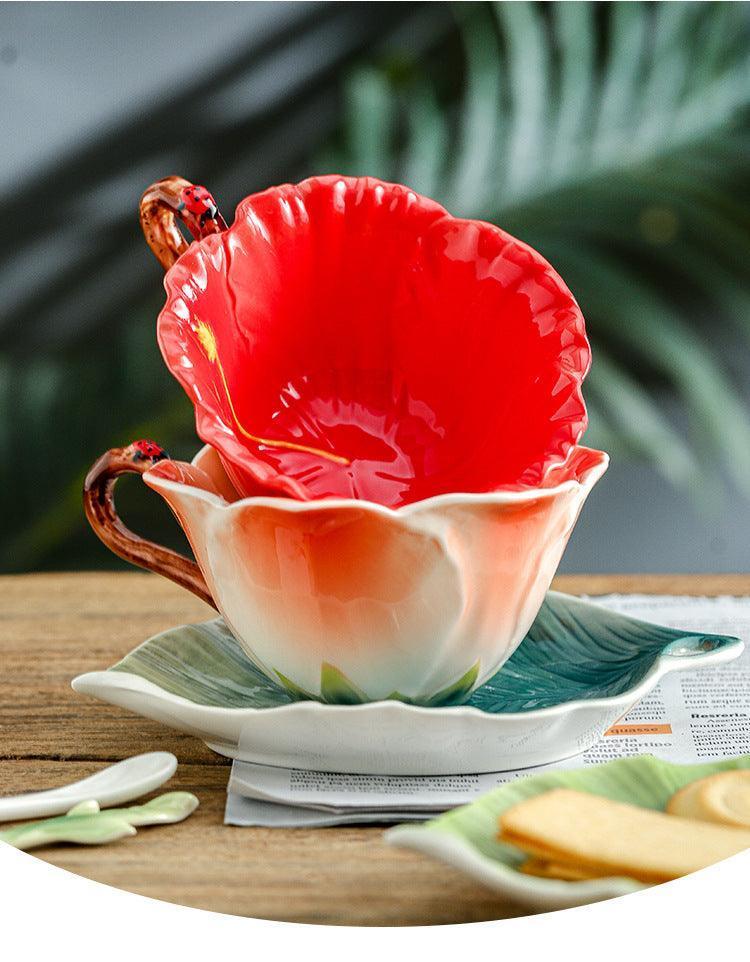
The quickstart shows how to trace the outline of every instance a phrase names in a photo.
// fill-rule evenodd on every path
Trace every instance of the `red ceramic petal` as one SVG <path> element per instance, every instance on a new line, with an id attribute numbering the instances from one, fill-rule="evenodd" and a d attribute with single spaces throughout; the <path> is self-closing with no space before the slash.
<path id="1" fill-rule="evenodd" d="M 232 227 L 193 244 L 166 275 L 167 303 L 159 318 L 159 341 L 167 364 L 195 403 L 198 434 L 218 450 L 231 480 L 242 494 L 256 494 L 259 488 L 302 499 L 340 497 L 365 499 L 394 507 L 448 492 L 480 492 L 541 483 L 551 466 L 563 462 L 587 426 L 581 386 L 591 359 L 581 312 L 566 285 L 539 254 L 493 225 L 454 218 L 436 203 L 402 187 L 373 180 L 329 176 L 271 189 L 241 202 Z"/>

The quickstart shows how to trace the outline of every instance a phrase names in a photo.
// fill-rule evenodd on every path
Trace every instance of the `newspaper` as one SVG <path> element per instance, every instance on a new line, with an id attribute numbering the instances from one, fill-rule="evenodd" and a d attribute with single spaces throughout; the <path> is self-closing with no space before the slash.
<path id="1" fill-rule="evenodd" d="M 226 823 L 245 825 L 321 825 L 419 820 L 468 802 L 507 781 L 549 770 L 579 767 L 644 753 L 677 763 L 697 763 L 750 753 L 750 598 L 703 598 L 672 596 L 612 595 L 595 599 L 612 609 L 651 622 L 701 632 L 737 635 L 747 644 L 742 655 L 730 663 L 668 675 L 627 713 L 599 742 L 577 757 L 547 766 L 489 774 L 442 776 L 379 776 L 338 774 L 277 768 L 235 761 L 228 786 Z"/>

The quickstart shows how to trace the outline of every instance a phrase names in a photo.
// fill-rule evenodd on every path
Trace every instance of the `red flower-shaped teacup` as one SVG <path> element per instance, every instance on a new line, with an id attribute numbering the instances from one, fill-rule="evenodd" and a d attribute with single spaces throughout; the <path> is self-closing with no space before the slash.
<path id="1" fill-rule="evenodd" d="M 195 404 L 198 433 L 207 444 L 190 465 L 166 459 L 160 449 L 143 442 L 105 454 L 88 476 L 85 499 L 88 516 L 100 537 L 119 554 L 184 584 L 219 608 L 247 654 L 273 679 L 304 696 L 357 700 L 399 697 L 427 705 L 459 700 L 496 671 L 519 644 L 541 605 L 583 502 L 608 463 L 606 454 L 577 445 L 587 422 L 580 386 L 591 361 L 582 316 L 564 282 L 536 252 L 492 225 L 454 218 L 438 205 L 404 188 L 367 178 L 322 177 L 252 195 L 239 205 L 233 226 L 226 228 L 209 193 L 172 177 L 145 193 L 141 213 L 148 241 L 166 269 L 167 303 L 159 318 L 159 342 L 166 361 Z M 189 537 L 198 565 L 129 533 L 115 515 L 111 488 L 118 473 L 135 470 L 166 499 Z M 175 225 L 177 214 L 198 239 L 188 247 Z"/>

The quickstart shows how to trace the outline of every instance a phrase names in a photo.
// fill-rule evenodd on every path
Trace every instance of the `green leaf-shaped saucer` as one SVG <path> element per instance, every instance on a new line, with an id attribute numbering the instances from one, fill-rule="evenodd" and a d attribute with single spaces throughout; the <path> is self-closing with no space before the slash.
<path id="1" fill-rule="evenodd" d="M 325 705 L 280 676 L 275 684 L 249 660 L 221 619 L 172 629 L 146 641 L 109 670 L 76 677 L 72 687 L 199 736 L 221 753 L 261 763 L 322 770 L 394 774 L 441 774 L 502 770 L 541 764 L 583 751 L 667 672 L 699 668 L 736 657 L 744 647 L 738 639 L 720 635 L 693 633 L 652 625 L 566 595 L 550 592 L 525 640 L 496 675 L 464 700 L 479 670 L 476 665 L 441 694 L 444 704 L 428 707 L 407 704 L 396 691 L 390 701 L 372 702 L 333 665 L 321 665 L 321 689 Z"/>
<path id="2" fill-rule="evenodd" d="M 645 886 L 630 879 L 614 877 L 575 882 L 538 878 L 518 872 L 518 866 L 528 857 L 519 850 L 497 840 L 499 817 L 509 806 L 552 788 L 565 787 L 601 795 L 614 800 L 663 811 L 668 800 L 677 790 L 692 781 L 721 771 L 750 768 L 750 755 L 727 761 L 700 765 L 674 765 L 648 755 L 642 755 L 584 768 L 551 772 L 513 780 L 472 802 L 420 825 L 401 825 L 389 830 L 385 839 L 391 844 L 421 851 L 475 878 L 509 898 L 541 910 L 550 910 L 584 904 L 634 891 Z"/>

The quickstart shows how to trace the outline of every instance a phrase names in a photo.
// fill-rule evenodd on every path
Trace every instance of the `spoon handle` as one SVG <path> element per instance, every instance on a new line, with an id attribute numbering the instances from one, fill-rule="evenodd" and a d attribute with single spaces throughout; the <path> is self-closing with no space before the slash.
<path id="1" fill-rule="evenodd" d="M 79 801 L 96 800 L 102 807 L 121 804 L 150 792 L 164 784 L 175 772 L 177 765 L 175 756 L 167 752 L 152 752 L 136 756 L 106 767 L 93 775 L 74 783 L 43 791 L 0 797 L 0 821 L 28 819 L 64 814 Z"/>
<path id="2" fill-rule="evenodd" d="M 0 821 L 33 818 L 60 813 L 72 804 L 70 795 L 60 794 L 53 790 L 0 798 Z"/>

